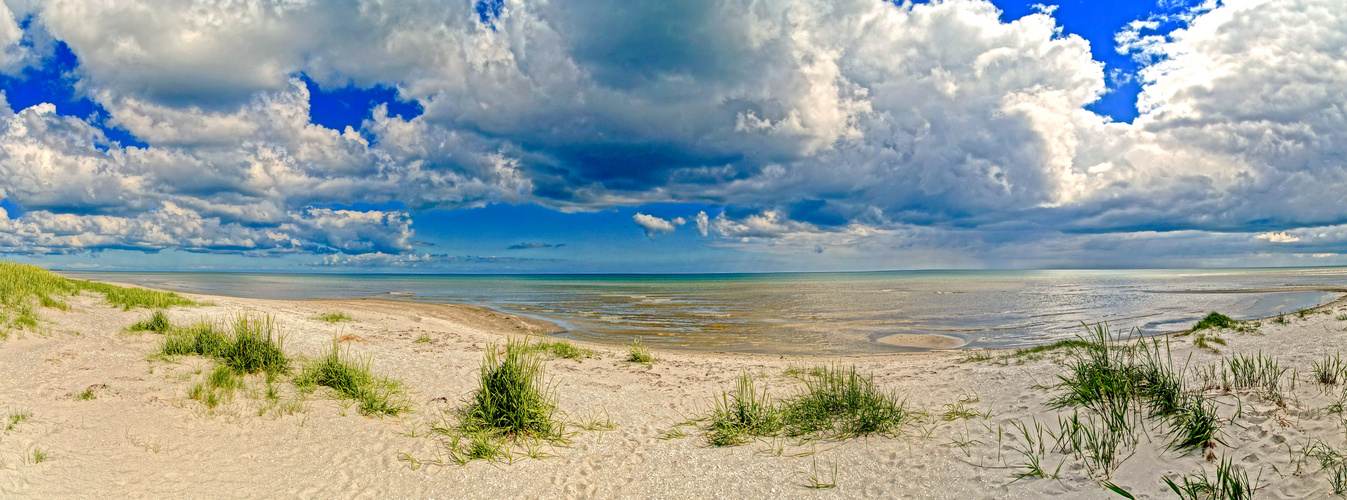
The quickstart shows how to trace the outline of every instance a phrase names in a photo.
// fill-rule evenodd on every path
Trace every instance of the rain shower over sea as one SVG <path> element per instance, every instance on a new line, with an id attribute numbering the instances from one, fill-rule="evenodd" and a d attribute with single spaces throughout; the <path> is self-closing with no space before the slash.
<path id="1" fill-rule="evenodd" d="M 626 344 L 636 336 L 652 347 L 741 352 L 795 354 L 866 354 L 922 350 L 906 339 L 938 339 L 941 347 L 1021 347 L 1071 338 L 1082 332 L 1081 323 L 1107 322 L 1111 328 L 1153 334 L 1183 329 L 1213 310 L 1242 320 L 1288 313 L 1332 301 L 1347 292 L 1347 268 L 1276 268 L 1270 269 L 1135 270 L 938 271 L 671 275 L 368 275 L 162 272 L 62 272 L 76 278 L 137 284 L 174 291 L 267 299 L 378 298 L 480 305 L 555 322 L 567 330 L 559 336 L 590 341 Z"/>

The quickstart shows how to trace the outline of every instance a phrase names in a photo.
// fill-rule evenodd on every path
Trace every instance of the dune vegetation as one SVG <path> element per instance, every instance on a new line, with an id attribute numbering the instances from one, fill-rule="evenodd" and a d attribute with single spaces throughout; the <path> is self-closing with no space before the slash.
<path id="1" fill-rule="evenodd" d="M 906 406 L 897 394 L 876 384 L 872 376 L 859 373 L 854 366 L 828 366 L 796 371 L 796 377 L 804 382 L 805 388 L 793 397 L 781 400 L 771 399 L 766 388 L 759 391 L 754 377 L 745 371 L 737 380 L 735 391 L 723 393 L 717 397 L 711 412 L 697 420 L 705 431 L 707 443 L 714 446 L 730 446 L 748 443 L 759 437 L 784 436 L 804 441 L 819 439 L 842 439 L 875 435 L 897 436 L 904 426 L 915 421 L 919 414 Z"/>
<path id="2" fill-rule="evenodd" d="M 401 382 L 374 374 L 370 369 L 371 359 L 367 357 L 362 358 L 343 352 L 335 341 L 329 352 L 324 356 L 311 360 L 304 365 L 301 375 L 295 379 L 295 384 L 302 388 L 307 389 L 318 386 L 328 387 L 341 397 L 358 403 L 360 414 L 371 416 L 395 416 L 411 410 L 411 405 L 404 395 Z"/>
<path id="3" fill-rule="evenodd" d="M 7 338 L 11 330 L 35 330 L 41 320 L 39 309 L 44 308 L 68 310 L 69 306 L 64 299 L 87 291 L 101 294 L 109 305 L 129 310 L 135 308 L 163 309 L 174 306 L 190 306 L 196 303 L 174 293 L 147 289 L 129 288 L 83 280 L 69 279 L 37 266 L 0 259 L 0 339 Z"/>
<path id="4" fill-rule="evenodd" d="M 401 381 L 374 374 L 370 369 L 371 359 L 359 357 L 342 351 L 336 342 L 328 353 L 318 358 L 301 360 L 299 373 L 293 373 L 297 362 L 283 350 L 285 338 L 273 316 L 243 313 L 221 322 L 202 320 L 188 326 L 174 327 L 158 312 L 150 319 L 136 324 L 131 329 L 166 333 L 158 349 L 163 356 L 199 356 L 213 359 L 218 365 L 207 381 L 194 387 L 188 397 L 201 401 L 211 408 L 229 399 L 235 390 L 243 385 L 234 378 L 257 373 L 265 374 L 269 400 L 274 400 L 276 391 L 271 382 L 288 375 L 293 384 L 306 395 L 319 387 L 328 387 L 337 397 L 358 403 L 360 414 L 371 416 L 394 416 L 409 411 L 411 406 L 404 396 Z"/>
<path id="5" fill-rule="evenodd" d="M 558 415 L 556 391 L 547 383 L 543 353 L 552 350 L 531 345 L 526 340 L 510 340 L 503 346 L 489 345 L 479 368 L 479 388 L 468 397 L 465 406 L 450 412 L 453 419 L 448 419 L 433 428 L 434 433 L 444 436 L 444 446 L 452 462 L 463 464 L 472 460 L 513 460 L 516 454 L 537 458 L 542 456 L 538 446 L 545 443 L 555 446 L 568 444 L 566 425 Z"/>
<path id="6" fill-rule="evenodd" d="M 343 312 L 329 312 L 313 318 L 314 319 L 320 321 L 331 323 L 349 322 L 356 321 L 352 317 Z"/>

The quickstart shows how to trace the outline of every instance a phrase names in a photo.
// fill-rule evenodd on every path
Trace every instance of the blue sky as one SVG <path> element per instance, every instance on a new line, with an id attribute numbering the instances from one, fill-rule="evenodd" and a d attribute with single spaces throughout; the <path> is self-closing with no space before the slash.
<path id="1" fill-rule="evenodd" d="M 1342 104 L 1341 76 L 1323 67 L 1343 56 L 1334 37 L 1314 38 L 1306 23 L 1340 31 L 1343 21 L 1310 2 L 946 2 L 895 4 L 857 0 L 824 8 L 783 0 L 748 6 L 707 1 L 632 4 L 585 0 L 541 4 L 522 0 L 444 7 L 440 12 L 392 1 L 381 16 L 319 5 L 275 8 L 264 23 L 251 11 L 169 12 L 127 24 L 115 21 L 155 7 L 139 0 L 80 12 L 61 2 L 6 2 L 0 17 L 2 154 L 0 251 L 12 258 L 65 268 L 258 270 L 314 272 L 731 272 L 949 268 L 1156 267 L 1341 265 L 1344 231 L 1342 119 L 1320 111 Z M 1290 47 L 1307 54 L 1300 62 L 1264 57 Z"/>

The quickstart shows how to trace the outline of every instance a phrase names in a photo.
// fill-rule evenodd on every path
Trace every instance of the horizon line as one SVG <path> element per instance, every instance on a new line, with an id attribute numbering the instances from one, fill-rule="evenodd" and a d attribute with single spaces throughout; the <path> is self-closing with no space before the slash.
<path id="1" fill-rule="evenodd" d="M 1345 269 L 1347 265 L 1325 265 L 1321 266 L 1270 266 L 1216 267 L 1072 267 L 1050 268 L 941 268 L 818 271 L 718 271 L 696 272 L 377 272 L 337 272 L 290 270 L 250 270 L 228 269 L 206 270 L 201 269 L 189 270 L 82 269 L 50 267 L 49 271 L 64 272 L 114 273 L 186 273 L 310 275 L 399 276 L 604 276 L 741 275 L 824 274 L 901 273 L 934 272 L 1000 272 L 1023 271 L 1190 271 L 1286 269 Z"/>

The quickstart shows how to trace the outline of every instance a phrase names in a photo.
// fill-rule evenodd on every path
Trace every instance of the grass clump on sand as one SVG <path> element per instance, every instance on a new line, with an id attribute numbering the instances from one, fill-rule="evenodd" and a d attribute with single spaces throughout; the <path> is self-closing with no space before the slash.
<path id="1" fill-rule="evenodd" d="M 970 352 L 963 358 L 958 363 L 963 363 L 987 361 L 993 359 L 992 356 L 984 352 Z"/>
<path id="2" fill-rule="evenodd" d="M 1111 332 L 1103 322 L 1092 326 L 1082 324 L 1087 334 L 1079 337 L 1065 359 L 1058 362 L 1065 368 L 1054 388 L 1059 391 L 1047 401 L 1048 408 L 1069 410 L 1057 416 L 1056 430 L 1034 418 L 1032 423 L 1012 421 L 1012 438 L 1020 443 L 1011 446 L 1024 460 L 1011 467 L 1021 471 L 1013 475 L 1016 481 L 1031 478 L 1057 479 L 1066 461 L 1072 458 L 1083 467 L 1084 472 L 1107 488 L 1126 496 L 1125 491 L 1109 482 L 1114 471 L 1139 449 L 1143 441 L 1160 443 L 1169 451 L 1184 454 L 1213 448 L 1222 443 L 1218 437 L 1226 421 L 1219 418 L 1216 402 L 1207 396 L 1206 389 L 1219 386 L 1208 384 L 1189 387 L 1186 364 L 1175 365 L 1169 350 L 1169 340 L 1163 337 L 1149 337 Z M 1231 379 L 1223 372 L 1218 378 L 1216 367 L 1208 367 L 1207 372 L 1199 371 L 1204 380 L 1216 378 Z M 1195 488 L 1204 478 L 1189 476 L 1180 488 Z M 1054 467 L 1047 453 L 1057 453 L 1061 459 Z M 1165 438 L 1158 441 L 1149 436 L 1156 430 Z M 995 432 L 1000 443 L 1002 430 Z"/>
<path id="3" fill-rule="evenodd" d="M 24 456 L 24 462 L 29 465 L 34 465 L 42 463 L 50 459 L 50 455 L 49 453 L 38 448 L 34 448 L 30 455 Z"/>
<path id="4" fill-rule="evenodd" d="M 1216 312 L 1212 312 L 1194 325 L 1189 331 L 1194 332 L 1206 329 L 1234 329 L 1239 323 L 1225 315 Z"/>
<path id="5" fill-rule="evenodd" d="M 784 416 L 778 404 L 769 397 L 765 387 L 760 393 L 751 374 L 744 372 L 737 378 L 735 393 L 724 392 L 715 400 L 715 407 L 707 418 L 709 423 L 706 428 L 708 443 L 714 446 L 729 446 L 747 443 L 757 436 L 777 435 L 785 427 Z"/>
<path id="6" fill-rule="evenodd" d="M 579 360 L 587 357 L 591 357 L 595 354 L 593 350 L 577 347 L 564 340 L 558 340 L 551 342 L 540 342 L 528 345 L 528 349 L 535 351 L 546 352 L 558 358 L 562 358 Z"/>
<path id="7" fill-rule="evenodd" d="M 1212 312 L 1196 323 L 1191 329 L 1176 334 L 1175 336 L 1183 336 L 1195 334 L 1192 342 L 1195 347 L 1208 350 L 1214 353 L 1220 353 L 1220 346 L 1226 346 L 1226 341 L 1217 334 L 1221 330 L 1231 330 L 1243 334 L 1256 334 L 1262 322 L 1253 322 L 1249 323 L 1237 321 L 1220 313 Z"/>
<path id="8" fill-rule="evenodd" d="M 212 322 L 202 320 L 187 327 L 171 330 L 160 343 L 160 353 L 166 356 L 194 355 L 214 358 L 229 350 L 230 338 Z"/>
<path id="9" fill-rule="evenodd" d="M 234 370 L 227 365 L 221 364 L 216 366 L 203 382 L 194 385 L 188 394 L 189 398 L 200 401 L 209 408 L 214 408 L 231 400 L 235 391 L 243 387 L 243 381 L 239 379 Z"/>
<path id="10" fill-rule="evenodd" d="M 803 393 L 787 402 L 784 412 L 788 436 L 814 436 L 840 439 L 873 435 L 892 435 L 915 414 L 907 409 L 895 393 L 880 388 L 874 383 L 872 375 L 860 375 L 853 366 L 844 367 L 834 366 L 805 379 L 806 388 Z"/>
<path id="11" fill-rule="evenodd" d="M 1339 354 L 1326 355 L 1322 361 L 1313 362 L 1312 367 L 1315 379 L 1318 383 L 1326 385 L 1336 385 L 1347 377 L 1347 364 L 1342 361 Z"/>
<path id="12" fill-rule="evenodd" d="M 108 303 L 128 310 L 133 307 L 164 308 L 176 305 L 194 305 L 191 301 L 172 293 L 152 290 L 127 288 L 81 280 L 72 280 L 36 266 L 0 259 L 0 339 L 6 338 L 10 329 L 36 329 L 39 320 L 38 307 L 68 310 L 69 306 L 59 298 L 78 294 L 82 291 L 91 291 L 103 294 Z"/>
<path id="13" fill-rule="evenodd" d="M 1321 471 L 1326 471 L 1334 495 L 1341 495 L 1347 492 L 1347 457 L 1320 440 L 1309 445 L 1301 451 L 1302 458 L 1312 459 L 1319 462 Z"/>
<path id="14" fill-rule="evenodd" d="M 356 321 L 352 317 L 342 312 L 331 312 L 315 317 L 314 319 L 330 323 L 349 322 Z"/>
<path id="15" fill-rule="evenodd" d="M 165 333 L 171 329 L 171 325 L 163 311 L 155 310 L 150 318 L 140 321 L 130 326 L 127 330 L 133 332 L 137 332 L 150 331 L 158 333 Z"/>
<path id="16" fill-rule="evenodd" d="M 294 381 L 299 387 L 327 386 L 343 397 L 358 402 L 361 414 L 373 416 L 395 416 L 411 410 L 411 406 L 404 397 L 401 383 L 392 379 L 376 375 L 370 370 L 371 358 L 361 358 L 343 354 L 338 343 L 334 341 L 333 345 L 328 354 L 305 364 L 301 375 Z"/>
<path id="17" fill-rule="evenodd" d="M 628 357 L 626 361 L 634 363 L 640 363 L 648 365 L 653 364 L 657 359 L 653 356 L 648 348 L 642 344 L 641 340 L 638 337 L 628 349 Z"/>
<path id="18" fill-rule="evenodd" d="M 39 301 L 40 307 L 56 309 L 63 311 L 70 311 L 70 306 L 64 302 L 49 296 L 40 296 Z"/>
<path id="19" fill-rule="evenodd" d="M 1162 351 L 1160 341 L 1137 337 L 1134 342 L 1109 333 L 1105 324 L 1088 327 L 1090 348 L 1074 353 L 1066 365 L 1067 373 L 1059 376 L 1058 388 L 1065 391 L 1049 401 L 1049 406 L 1056 408 L 1072 407 L 1086 411 L 1083 417 L 1078 412 L 1061 431 L 1070 445 L 1061 447 L 1079 456 L 1092 472 L 1107 477 L 1139 440 L 1138 431 L 1145 428 L 1143 417 L 1158 419 L 1167 424 L 1170 448 L 1182 452 L 1213 446 L 1220 427 L 1214 404 L 1197 391 L 1190 390 L 1186 385 L 1183 369 L 1175 370 L 1166 350 Z"/>
<path id="20" fill-rule="evenodd" d="M 805 384 L 805 390 L 793 397 L 778 401 L 769 397 L 766 389 L 759 391 L 752 376 L 746 373 L 739 375 L 734 393 L 725 392 L 718 397 L 710 414 L 702 418 L 709 443 L 714 446 L 739 445 L 757 437 L 783 435 L 804 440 L 813 439 L 842 439 L 875 435 L 896 436 L 904 425 L 916 419 L 920 414 L 909 409 L 897 395 L 876 385 L 872 376 L 862 375 L 852 366 L 833 366 L 794 371 L 793 375 L 799 377 Z"/>
<path id="21" fill-rule="evenodd" d="M 226 325 L 217 325 L 203 320 L 186 328 L 171 330 L 161 343 L 160 352 L 165 355 L 195 355 L 213 358 L 240 374 L 263 372 L 270 374 L 287 373 L 291 362 L 282 349 L 284 339 L 272 316 L 266 315 L 241 314 L 236 316 Z"/>
<path id="22" fill-rule="evenodd" d="M 507 341 L 503 351 L 496 346 L 490 346 L 480 368 L 479 387 L 459 417 L 465 428 L 495 432 L 507 437 L 523 436 L 552 439 L 561 437 L 565 425 L 556 420 L 556 395 L 547 384 L 543 362 L 538 351 L 529 349 L 523 341 Z"/>
<path id="23" fill-rule="evenodd" d="M 1285 401 L 1282 380 L 1289 368 L 1281 367 L 1279 362 L 1271 356 L 1265 356 L 1260 352 L 1255 355 L 1236 355 L 1230 358 L 1222 360 L 1223 370 L 1221 374 L 1223 386 L 1235 389 L 1250 390 L 1260 395 L 1267 400 L 1282 405 Z"/>
<path id="24" fill-rule="evenodd" d="M 1225 347 L 1227 343 L 1226 340 L 1214 334 L 1204 333 L 1198 333 L 1193 338 L 1193 345 L 1198 348 L 1205 349 L 1215 353 L 1219 354 L 1221 350 L 1217 346 Z"/>
<path id="25" fill-rule="evenodd" d="M 490 345 L 479 369 L 479 386 L 466 401 L 466 405 L 455 411 L 458 425 L 438 427 L 434 430 L 449 436 L 446 446 L 454 462 L 462 464 L 475 459 L 495 460 L 513 458 L 513 445 L 521 445 L 526 448 L 525 456 L 543 456 L 538 447 L 541 443 L 566 444 L 566 424 L 558 418 L 557 395 L 546 379 L 542 351 L 528 344 L 527 340 L 508 340 L 504 346 Z"/>
<path id="26" fill-rule="evenodd" d="M 1177 483 L 1167 477 L 1163 478 L 1164 483 L 1182 500 L 1243 500 L 1253 498 L 1256 489 L 1252 485 L 1247 474 L 1243 469 L 1239 468 L 1229 459 L 1223 457 L 1217 466 L 1215 479 L 1208 478 L 1205 474 L 1182 476 L 1182 483 Z"/>
<path id="27" fill-rule="evenodd" d="M 5 430 L 7 432 L 14 430 L 17 425 L 26 421 L 32 418 L 32 413 L 27 411 L 22 411 L 9 414 L 6 419 Z"/>
<path id="28" fill-rule="evenodd" d="M 1091 347 L 1090 343 L 1080 339 L 1065 339 L 1049 344 L 1017 349 L 1012 353 L 1006 356 L 1011 357 L 1023 357 L 1061 349 L 1071 350 Z"/>

